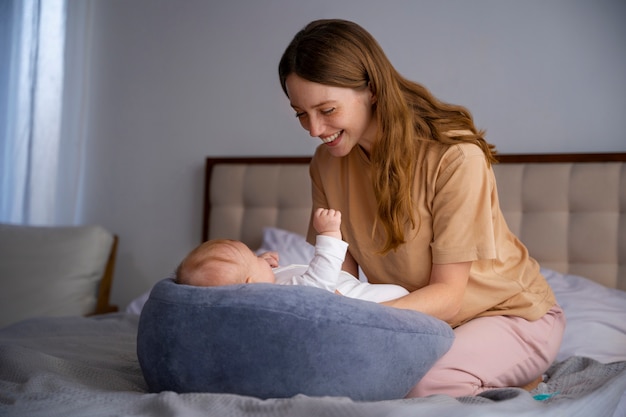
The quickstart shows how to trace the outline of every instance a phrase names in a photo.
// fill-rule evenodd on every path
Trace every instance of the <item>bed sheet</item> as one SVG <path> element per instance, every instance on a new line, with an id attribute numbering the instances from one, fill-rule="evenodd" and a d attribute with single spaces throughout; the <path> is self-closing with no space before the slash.
<path id="1" fill-rule="evenodd" d="M 289 399 L 260 400 L 255 398 L 224 394 L 177 394 L 172 392 L 148 393 L 136 356 L 137 314 L 122 313 L 86 318 L 79 317 L 37 318 L 18 323 L 0 330 L 0 416 L 97 416 L 120 415 L 153 416 L 164 415 L 207 416 L 360 416 L 499 416 L 506 415 L 529 416 L 603 416 L 626 417 L 626 292 L 606 288 L 580 277 L 565 276 L 546 269 L 545 273 L 569 319 L 563 345 L 558 360 L 547 373 L 547 384 L 542 391 L 527 392 L 516 388 L 492 390 L 479 396 L 455 398 L 441 395 L 418 399 L 372 402 L 355 402 L 347 398 L 314 398 L 300 395 Z M 543 402 L 533 397 L 547 393 Z"/>
<path id="2" fill-rule="evenodd" d="M 563 274 L 547 269 L 541 270 L 555 293 L 558 302 L 564 310 L 567 320 L 567 324 L 562 344 L 556 360 L 563 360 L 572 356 L 587 356 L 604 363 L 626 360 L 626 292 L 608 288 L 583 277 L 569 274 Z"/>
<path id="3" fill-rule="evenodd" d="M 259 417 L 264 416 L 407 416 L 499 416 L 511 413 L 521 416 L 609 416 L 613 414 L 621 395 L 626 388 L 626 362 L 604 364 L 587 358 L 573 357 L 550 368 L 547 391 L 559 393 L 541 402 L 533 398 L 534 392 L 529 393 L 520 389 L 500 389 L 487 392 L 480 396 L 455 398 L 440 395 L 418 399 L 372 402 L 355 402 L 346 398 L 296 396 L 292 398 L 263 400 L 228 394 L 177 394 L 172 392 L 148 393 L 135 354 L 135 338 L 138 320 L 136 315 L 119 313 L 101 318 L 80 318 L 74 317 L 32 319 L 0 330 L 0 415 L 11 417 L 24 416 L 98 416 L 119 415 L 152 416 L 162 415 Z"/>

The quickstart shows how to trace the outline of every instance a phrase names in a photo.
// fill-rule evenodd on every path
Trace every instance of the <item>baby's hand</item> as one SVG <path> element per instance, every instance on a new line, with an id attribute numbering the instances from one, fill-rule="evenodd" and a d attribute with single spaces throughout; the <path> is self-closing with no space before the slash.
<path id="1" fill-rule="evenodd" d="M 275 268 L 279 266 L 279 255 L 277 252 L 271 251 L 270 252 L 266 252 L 262 253 L 257 257 L 264 259 L 270 266 L 270 267 Z"/>
<path id="2" fill-rule="evenodd" d="M 318 208 L 315 212 L 313 218 L 313 225 L 315 229 L 319 234 L 336 238 L 341 239 L 342 235 L 340 230 L 341 220 L 341 212 L 337 210 L 332 209 Z"/>

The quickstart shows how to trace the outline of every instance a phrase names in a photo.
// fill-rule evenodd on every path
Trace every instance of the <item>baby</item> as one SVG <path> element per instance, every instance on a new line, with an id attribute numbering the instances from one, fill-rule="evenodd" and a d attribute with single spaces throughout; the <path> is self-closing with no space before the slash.
<path id="1" fill-rule="evenodd" d="M 341 213 L 333 209 L 317 209 L 313 216 L 313 225 L 318 234 L 316 238 L 315 253 L 309 265 L 291 265 L 278 267 L 279 255 L 275 252 L 266 252 L 257 256 L 243 242 L 223 239 L 213 240 L 205 242 L 190 252 L 176 270 L 176 282 L 180 284 L 199 286 L 217 286 L 252 283 L 272 283 L 284 285 L 300 285 L 313 286 L 353 298 L 376 302 L 388 301 L 405 296 L 409 292 L 401 286 L 388 284 L 371 284 L 360 281 L 355 277 L 341 269 L 348 246 L 342 239 L 340 228 L 341 222 Z"/>

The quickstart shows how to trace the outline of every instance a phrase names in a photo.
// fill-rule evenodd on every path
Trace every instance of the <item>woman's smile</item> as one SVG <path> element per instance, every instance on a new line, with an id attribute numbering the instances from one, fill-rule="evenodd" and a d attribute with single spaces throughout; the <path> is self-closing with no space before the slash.
<path id="1" fill-rule="evenodd" d="M 375 100 L 370 90 L 366 88 L 360 90 L 326 85 L 309 81 L 291 73 L 286 80 L 286 87 L 291 106 L 296 111 L 296 116 L 304 129 L 308 131 L 311 136 L 318 138 L 331 149 L 334 156 L 339 157 L 347 155 L 357 144 L 369 150 L 377 135 L 377 123 L 373 113 L 372 106 Z"/>
<path id="2" fill-rule="evenodd" d="M 335 140 L 337 140 L 343 132 L 343 130 L 341 130 L 329 136 L 325 137 L 320 137 L 323 143 L 328 144 L 326 145 L 333 146 L 335 145 L 339 142 Z"/>

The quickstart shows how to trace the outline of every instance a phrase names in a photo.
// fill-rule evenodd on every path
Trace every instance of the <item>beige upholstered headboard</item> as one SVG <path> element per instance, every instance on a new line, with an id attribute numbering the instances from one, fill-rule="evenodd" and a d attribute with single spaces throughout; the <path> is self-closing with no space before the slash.
<path id="1" fill-rule="evenodd" d="M 626 153 L 603 154 L 499 155 L 500 163 L 493 166 L 497 179 L 501 206 L 510 228 L 527 246 L 531 254 L 543 267 L 592 279 L 606 286 L 626 290 Z M 309 157 L 285 157 L 215 158 L 209 157 L 206 161 L 206 174 L 203 231 L 203 240 L 219 237 L 242 240 L 252 248 L 260 247 L 263 227 L 272 226 L 302 234 L 306 233 L 310 212 L 311 194 L 308 170 Z"/>

